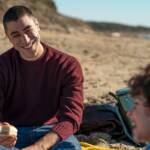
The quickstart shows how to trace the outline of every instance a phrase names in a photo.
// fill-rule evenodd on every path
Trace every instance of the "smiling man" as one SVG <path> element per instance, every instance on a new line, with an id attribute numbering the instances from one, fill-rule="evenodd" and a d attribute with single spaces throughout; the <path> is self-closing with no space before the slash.
<path id="1" fill-rule="evenodd" d="M 129 82 L 129 86 L 131 89 L 131 93 L 134 99 L 134 106 L 127 114 L 128 116 L 131 120 L 133 127 L 132 133 L 136 141 L 140 143 L 149 143 L 150 141 L 150 65 L 148 65 L 144 70 L 143 72 L 138 74 L 130 79 Z M 150 150 L 150 146 L 148 144 L 147 147 L 146 146 L 145 150 Z"/>
<path id="2" fill-rule="evenodd" d="M 79 63 L 75 58 L 59 51 L 41 42 L 39 31 L 40 29 L 38 21 L 33 15 L 29 8 L 22 6 L 13 6 L 7 10 L 3 18 L 3 23 L 5 32 L 13 47 L 11 48 L 0 56 L 0 118 L 1 124 L 9 124 L 15 126 L 18 131 L 17 137 L 14 135 L 0 136 L 0 149 L 7 149 L 40 150 L 46 150 L 50 149 L 55 150 L 80 150 L 80 144 L 73 134 L 79 129 L 82 118 L 83 106 L 83 74 Z"/>
<path id="3" fill-rule="evenodd" d="M 15 18 L 15 20 L 10 20 L 9 13 L 4 16 L 4 20 L 3 20 L 6 33 L 7 36 L 14 47 L 19 53 L 23 59 L 30 61 L 31 60 L 35 60 L 42 56 L 44 52 L 44 48 L 40 42 L 39 28 L 39 24 L 36 18 L 33 17 L 32 14 L 26 14 L 19 18 Z M 19 17 L 18 15 L 17 17 Z"/>

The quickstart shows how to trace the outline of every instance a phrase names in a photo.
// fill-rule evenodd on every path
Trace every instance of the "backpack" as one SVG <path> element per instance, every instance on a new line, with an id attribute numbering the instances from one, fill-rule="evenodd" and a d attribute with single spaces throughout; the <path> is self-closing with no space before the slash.
<path id="1" fill-rule="evenodd" d="M 116 102 L 113 104 L 85 104 L 85 106 L 83 114 L 83 119 L 81 124 L 80 129 L 78 133 L 81 134 L 89 135 L 92 132 L 104 132 L 110 134 L 112 138 L 114 138 L 120 140 L 126 140 L 131 142 L 137 146 L 144 146 L 144 144 L 138 143 L 135 141 L 132 135 L 132 128 L 130 120 L 127 115 L 127 113 L 133 106 L 134 105 L 133 100 L 130 94 L 130 89 L 128 88 L 123 88 L 118 90 L 114 93 L 110 92 L 109 94 L 114 98 Z"/>
<path id="2" fill-rule="evenodd" d="M 110 104 L 85 104 L 84 109 L 83 115 L 83 119 L 80 128 L 79 133 L 82 134 L 88 135 L 92 132 L 102 132 L 110 134 L 112 138 L 124 138 L 124 134 L 123 132 L 121 123 L 118 117 L 117 116 L 116 110 L 114 106 Z"/>

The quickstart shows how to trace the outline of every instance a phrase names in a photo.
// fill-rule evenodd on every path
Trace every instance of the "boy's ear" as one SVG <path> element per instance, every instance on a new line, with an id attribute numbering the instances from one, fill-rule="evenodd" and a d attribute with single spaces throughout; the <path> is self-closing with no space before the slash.
<path id="1" fill-rule="evenodd" d="M 36 24 L 39 28 L 39 22 L 37 18 L 34 18 L 35 25 Z"/>

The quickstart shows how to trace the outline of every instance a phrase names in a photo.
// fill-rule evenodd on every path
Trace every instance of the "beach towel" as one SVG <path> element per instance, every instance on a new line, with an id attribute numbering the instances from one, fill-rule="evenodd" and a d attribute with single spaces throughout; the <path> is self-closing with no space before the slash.
<path id="1" fill-rule="evenodd" d="M 80 142 L 82 150 L 115 150 L 117 149 L 105 147 L 101 146 L 97 146 L 84 142 Z"/>

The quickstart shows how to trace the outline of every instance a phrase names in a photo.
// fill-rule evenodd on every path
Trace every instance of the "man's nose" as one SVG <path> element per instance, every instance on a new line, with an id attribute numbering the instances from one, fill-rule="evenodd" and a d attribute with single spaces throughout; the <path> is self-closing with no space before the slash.
<path id="1" fill-rule="evenodd" d="M 23 34 L 22 37 L 22 43 L 24 44 L 28 44 L 30 42 L 30 38 L 27 34 Z"/>
<path id="2" fill-rule="evenodd" d="M 127 116 L 130 118 L 132 115 L 132 110 L 131 110 L 127 112 Z"/>

